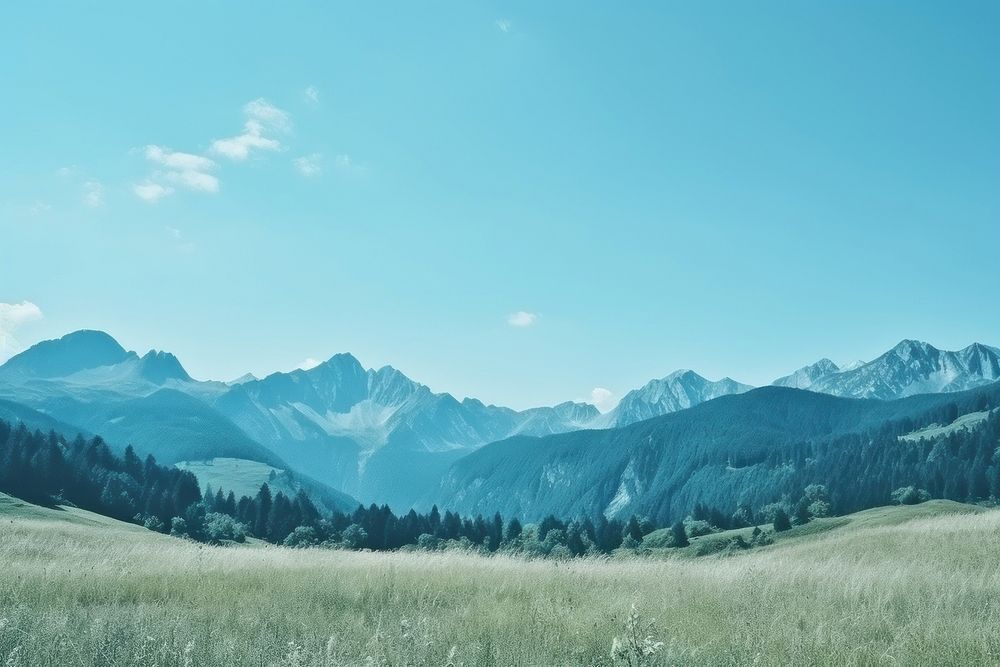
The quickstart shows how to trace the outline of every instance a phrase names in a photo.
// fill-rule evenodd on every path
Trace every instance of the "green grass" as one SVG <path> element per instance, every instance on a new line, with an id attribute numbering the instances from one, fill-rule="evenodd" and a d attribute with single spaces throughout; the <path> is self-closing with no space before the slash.
<path id="1" fill-rule="evenodd" d="M 261 462 L 232 458 L 215 458 L 205 461 L 185 461 L 174 464 L 177 468 L 190 471 L 197 477 L 203 489 L 209 486 L 216 490 L 223 488 L 226 492 L 233 491 L 236 497 L 247 496 L 254 497 L 263 483 L 268 483 L 273 493 L 282 492 L 293 497 L 298 489 L 281 474 L 285 471 Z M 269 479 L 273 470 L 275 479 Z"/>
<path id="2" fill-rule="evenodd" d="M 987 511 L 982 507 L 945 500 L 933 500 L 917 505 L 879 507 L 844 516 L 813 519 L 807 524 L 776 534 L 771 524 L 761 524 L 760 529 L 771 531 L 771 536 L 776 544 L 816 536 L 843 529 L 873 528 L 896 525 L 910 520 Z M 690 538 L 691 547 L 680 551 L 668 549 L 669 553 L 684 557 L 700 557 L 721 551 L 732 540 L 741 536 L 748 544 L 751 539 L 753 527 L 722 531 L 706 535 Z M 656 530 L 644 537 L 642 545 L 657 550 L 672 545 L 669 528 Z"/>
<path id="3" fill-rule="evenodd" d="M 201 461 L 184 461 L 174 464 L 177 468 L 190 471 L 197 477 L 203 490 L 210 486 L 215 491 L 222 489 L 227 493 L 232 491 L 237 499 L 243 496 L 256 496 L 262 484 L 267 483 L 273 495 L 281 492 L 293 498 L 300 489 L 304 489 L 320 510 L 326 512 L 335 510 L 351 511 L 357 507 L 357 502 L 351 498 L 305 476 L 297 475 L 261 462 L 236 458 L 219 457 Z"/>
<path id="4" fill-rule="evenodd" d="M 933 424 L 908 434 L 900 436 L 899 440 L 917 442 L 924 439 L 935 440 L 945 437 L 958 430 L 971 430 L 986 420 L 989 416 L 991 411 L 981 411 L 979 412 L 972 412 L 962 415 L 950 424 L 945 425 Z"/>
<path id="5" fill-rule="evenodd" d="M 612 640 L 621 635 L 632 604 L 650 626 L 644 633 L 666 644 L 649 664 L 762 665 L 813 664 L 847 665 L 996 664 L 1000 658 L 1000 513 L 938 502 L 912 507 L 879 508 L 838 520 L 824 519 L 786 534 L 775 545 L 729 556 L 606 559 L 559 562 L 445 553 L 369 553 L 286 549 L 261 545 L 248 548 L 209 547 L 159 535 L 82 511 L 41 509 L 0 496 L 0 664 L 43 665 L 448 665 L 610 664 Z"/>

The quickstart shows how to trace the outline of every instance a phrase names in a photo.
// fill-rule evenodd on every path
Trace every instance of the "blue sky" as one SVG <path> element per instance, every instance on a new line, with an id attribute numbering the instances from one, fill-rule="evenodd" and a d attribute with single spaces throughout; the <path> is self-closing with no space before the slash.
<path id="1" fill-rule="evenodd" d="M 680 367 L 758 384 L 826 355 L 838 361 L 871 358 L 906 337 L 952 349 L 977 341 L 1000 344 L 1000 261 L 1000 5 L 990 2 L 882 2 L 859 3 L 567 3 L 317 3 L 286 8 L 273 3 L 116 4 L 28 3 L 6 8 L 0 26 L 0 126 L 0 328 L 6 351 L 80 328 L 104 328 L 130 348 L 171 350 L 200 379 L 262 374 L 350 350 L 368 366 L 391 364 L 435 389 L 519 407 L 585 398 L 598 386 L 618 394 Z"/>

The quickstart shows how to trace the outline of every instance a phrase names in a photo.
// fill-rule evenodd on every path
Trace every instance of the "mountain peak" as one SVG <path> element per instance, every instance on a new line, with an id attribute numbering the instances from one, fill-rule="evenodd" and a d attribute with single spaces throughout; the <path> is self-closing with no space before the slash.
<path id="1" fill-rule="evenodd" d="M 925 353 L 931 351 L 938 351 L 935 347 L 926 342 L 913 339 L 904 339 L 892 348 L 891 352 L 903 357 L 911 356 L 916 353 Z"/>
<path id="2" fill-rule="evenodd" d="M 249 372 L 235 379 L 226 382 L 226 384 L 230 386 L 234 386 L 256 381 L 260 379 L 252 373 Z"/>
<path id="3" fill-rule="evenodd" d="M 798 369 L 789 375 L 781 377 L 773 381 L 771 385 L 801 389 L 806 389 L 812 386 L 817 381 L 830 375 L 842 371 L 834 362 L 827 358 L 823 358 L 816 362 Z"/>
<path id="4" fill-rule="evenodd" d="M 103 331 L 91 330 L 79 330 L 66 335 L 58 339 L 43 341 L 34 345 L 27 350 L 11 358 L 1 367 L 5 373 L 17 374 L 40 377 L 62 377 L 87 369 L 116 364 L 128 358 L 128 352 L 111 336 Z"/>
<path id="5" fill-rule="evenodd" d="M 170 380 L 191 381 L 190 377 L 176 357 L 168 352 L 151 350 L 140 359 L 139 373 L 145 379 L 155 384 L 161 385 Z"/>

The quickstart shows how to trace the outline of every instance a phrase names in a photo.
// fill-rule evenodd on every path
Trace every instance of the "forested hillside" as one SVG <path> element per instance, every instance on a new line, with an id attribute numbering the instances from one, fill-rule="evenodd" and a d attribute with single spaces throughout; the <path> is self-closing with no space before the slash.
<path id="1" fill-rule="evenodd" d="M 615 430 L 578 432 L 543 438 L 514 438 L 490 445 L 454 464 L 443 482 L 441 492 L 429 500 L 470 514 L 488 509 L 534 520 L 551 513 L 560 516 L 612 516 L 647 515 L 660 525 L 684 518 L 700 503 L 728 514 L 743 505 L 758 508 L 788 498 L 794 501 L 805 487 L 816 483 L 828 488 L 831 511 L 838 514 L 888 503 L 893 490 L 910 485 L 928 490 L 930 496 L 965 501 L 1000 495 L 1000 461 L 995 460 L 1000 418 L 996 411 L 970 429 L 955 429 L 936 439 L 900 438 L 930 424 L 949 424 L 961 415 L 993 409 L 1000 404 L 1000 384 L 946 395 L 922 395 L 896 401 L 845 399 L 801 390 L 773 387 L 713 400 L 691 409 Z"/>

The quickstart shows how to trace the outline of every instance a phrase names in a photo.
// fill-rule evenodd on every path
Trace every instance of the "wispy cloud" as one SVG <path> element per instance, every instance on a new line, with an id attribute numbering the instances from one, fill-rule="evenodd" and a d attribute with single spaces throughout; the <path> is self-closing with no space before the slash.
<path id="1" fill-rule="evenodd" d="M 595 387 L 591 392 L 588 402 L 595 406 L 603 413 L 613 408 L 617 403 L 617 398 L 613 392 L 606 388 L 602 387 Z"/>
<path id="2" fill-rule="evenodd" d="M 33 204 L 28 207 L 27 212 L 32 216 L 39 216 L 51 211 L 52 207 L 49 203 L 41 200 L 36 200 Z"/>
<path id="3" fill-rule="evenodd" d="M 91 180 L 84 183 L 83 188 L 84 192 L 83 199 L 83 203 L 87 206 L 93 208 L 101 207 L 104 203 L 104 187 L 100 182 Z"/>
<path id="4" fill-rule="evenodd" d="M 41 309 L 34 303 L 26 301 L 19 303 L 0 303 L 0 363 L 24 349 L 14 335 L 15 331 L 25 324 L 42 319 L 43 315 Z"/>
<path id="5" fill-rule="evenodd" d="M 310 177 L 319 175 L 322 171 L 322 156 L 318 153 L 314 153 L 309 155 L 300 157 L 293 160 L 294 165 L 303 176 Z"/>
<path id="6" fill-rule="evenodd" d="M 319 104 L 319 89 L 314 85 L 309 85 L 304 91 L 304 96 L 307 102 L 314 104 Z"/>
<path id="7" fill-rule="evenodd" d="M 162 166 L 175 171 L 207 171 L 215 167 L 214 160 L 195 154 L 175 151 L 156 145 L 148 145 L 145 149 L 145 157 L 149 160 Z"/>
<path id="8" fill-rule="evenodd" d="M 496 19 L 495 23 L 497 27 L 501 32 L 505 33 L 509 32 L 512 27 L 512 22 L 507 19 Z"/>
<path id="9" fill-rule="evenodd" d="M 529 327 L 534 325 L 537 321 L 539 317 L 539 314 L 525 311 L 519 311 L 509 314 L 506 321 L 510 326 L 517 327 Z"/>
<path id="10" fill-rule="evenodd" d="M 236 161 L 246 160 L 253 151 L 276 151 L 282 149 L 282 143 L 272 135 L 276 133 L 287 132 L 291 130 L 291 121 L 288 113 L 261 98 L 246 104 L 243 109 L 246 118 L 243 132 L 237 136 L 212 141 L 211 152 Z"/>
<path id="11" fill-rule="evenodd" d="M 173 188 L 149 181 L 141 184 L 137 184 L 133 186 L 133 191 L 136 196 L 143 200 L 151 203 L 155 203 L 164 197 L 168 196 L 174 192 Z"/>
<path id="12" fill-rule="evenodd" d="M 133 192 L 139 197 L 149 202 L 154 202 L 173 193 L 175 189 L 164 182 L 198 192 L 215 193 L 219 191 L 219 179 L 211 173 L 217 166 L 215 162 L 209 158 L 200 155 L 171 150 L 157 145 L 147 145 L 144 154 L 148 161 L 165 169 L 154 172 L 153 177 L 144 183 L 133 187 Z"/>

